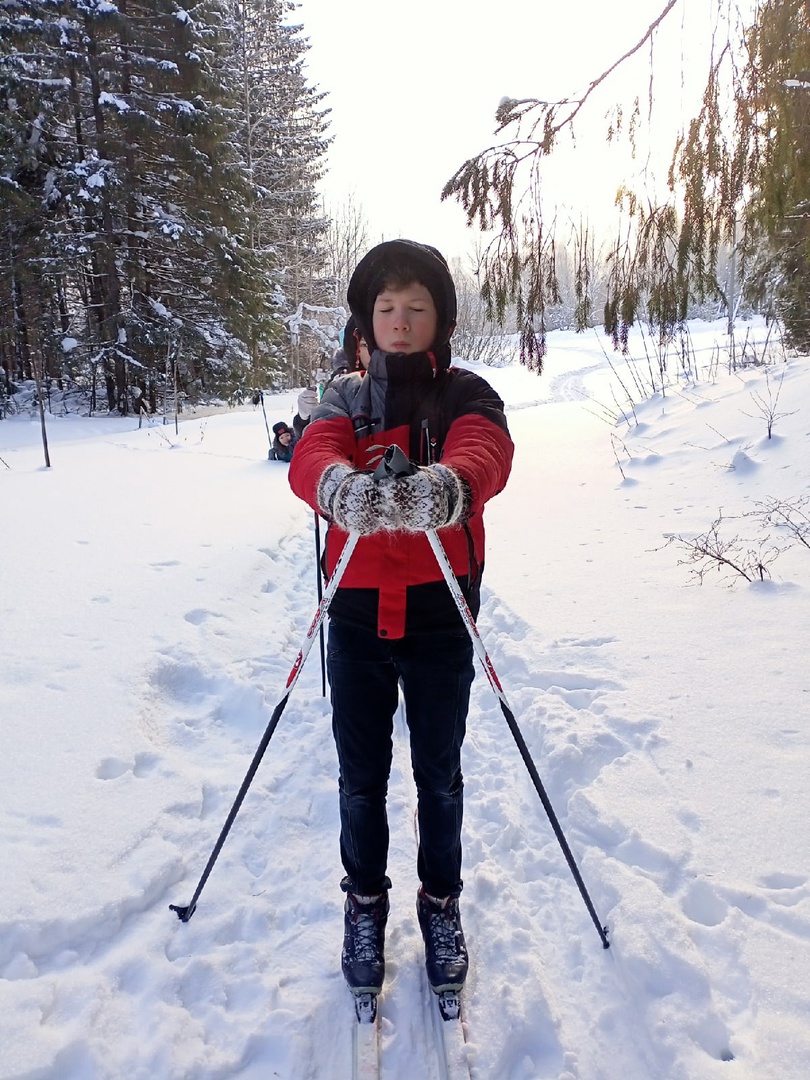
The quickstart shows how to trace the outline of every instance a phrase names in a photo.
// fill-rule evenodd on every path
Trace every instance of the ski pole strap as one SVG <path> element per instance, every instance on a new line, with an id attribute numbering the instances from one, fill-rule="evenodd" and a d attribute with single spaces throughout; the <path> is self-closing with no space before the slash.
<path id="1" fill-rule="evenodd" d="M 442 544 L 435 530 L 427 530 L 426 535 L 470 637 L 474 649 L 483 667 L 492 688 L 499 700 L 502 712 L 547 815 L 584 902 L 605 949 L 610 947 L 607 928 L 600 922 L 580 872 L 530 753 L 478 631 L 476 624 Z"/>

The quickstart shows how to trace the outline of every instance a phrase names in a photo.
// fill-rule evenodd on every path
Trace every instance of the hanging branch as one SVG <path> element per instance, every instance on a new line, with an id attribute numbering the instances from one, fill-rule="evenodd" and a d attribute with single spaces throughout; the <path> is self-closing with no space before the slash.
<path id="1" fill-rule="evenodd" d="M 541 201 L 541 168 L 563 130 L 573 131 L 573 122 L 590 97 L 619 67 L 643 48 L 679 0 L 669 0 L 637 43 L 588 84 L 581 96 L 550 102 L 537 99 L 503 99 L 496 110 L 497 133 L 512 125 L 518 126 L 516 136 L 467 160 L 443 187 L 442 201 L 452 196 L 462 204 L 469 225 L 477 224 L 482 231 L 499 230 L 484 252 L 482 296 L 486 303 L 488 316 L 502 322 L 507 305 L 514 304 L 521 333 L 521 360 L 539 373 L 545 351 L 545 306 L 559 300 L 554 245 L 554 222 L 546 228 Z M 577 305 L 577 328 L 583 329 L 590 309 L 587 304 Z M 525 165 L 528 169 L 525 185 L 517 197 L 519 175 L 522 179 Z M 520 130 L 528 125 L 525 136 Z"/>

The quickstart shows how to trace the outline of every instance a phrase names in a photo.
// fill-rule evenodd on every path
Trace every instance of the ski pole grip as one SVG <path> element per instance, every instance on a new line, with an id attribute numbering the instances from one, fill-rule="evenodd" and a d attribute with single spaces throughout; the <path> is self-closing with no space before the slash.
<path id="1" fill-rule="evenodd" d="M 399 446 L 394 444 L 386 449 L 373 474 L 373 479 L 380 480 L 391 478 L 395 479 L 413 474 L 418 470 L 408 458 Z"/>

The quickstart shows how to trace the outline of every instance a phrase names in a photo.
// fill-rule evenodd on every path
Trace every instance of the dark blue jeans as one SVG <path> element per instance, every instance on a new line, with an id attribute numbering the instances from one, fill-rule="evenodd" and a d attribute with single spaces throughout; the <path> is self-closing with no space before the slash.
<path id="1" fill-rule="evenodd" d="M 333 728 L 340 768 L 341 858 L 353 892 L 374 895 L 385 889 L 389 835 L 386 800 L 392 757 L 393 717 L 398 705 L 398 684 L 402 683 L 418 799 L 419 845 L 416 871 L 427 892 L 435 896 L 458 896 L 461 890 L 461 834 L 463 803 L 463 782 L 460 759 L 473 676 L 472 646 L 466 631 L 419 635 L 389 641 L 335 619 L 329 625 L 328 668 L 333 710 Z"/>

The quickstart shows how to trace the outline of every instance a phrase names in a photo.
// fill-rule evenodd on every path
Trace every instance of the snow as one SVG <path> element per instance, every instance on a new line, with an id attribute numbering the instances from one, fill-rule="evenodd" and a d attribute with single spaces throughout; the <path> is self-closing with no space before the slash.
<path id="1" fill-rule="evenodd" d="M 810 373 L 806 358 L 735 371 L 708 362 L 718 326 L 695 326 L 697 372 L 628 412 L 631 424 L 606 422 L 632 373 L 595 335 L 553 334 L 542 380 L 517 365 L 480 369 L 506 399 L 517 454 L 510 483 L 488 508 L 488 555 L 479 630 L 613 946 L 603 950 L 488 684 L 477 676 L 464 755 L 466 789 L 463 917 L 472 959 L 466 998 L 467 1048 L 474 1080 L 797 1080 L 810 1075 L 810 875 L 808 683 L 810 550 L 764 523 L 758 505 L 807 495 Z M 314 647 L 190 923 L 181 924 L 167 905 L 188 903 L 290 671 L 316 606 L 313 516 L 289 491 L 285 466 L 268 460 L 262 411 L 248 407 L 173 424 L 48 416 L 52 469 L 43 468 L 38 418 L 16 416 L 0 422 L 0 669 L 0 1043 L 2 1080 L 341 1078 L 350 1075 L 352 1005 L 338 969 L 342 927 L 335 757 Z M 414 792 L 401 717 L 390 789 L 392 908 L 388 936 L 388 977 L 381 1001 L 383 1070 L 389 1080 L 439 1077 L 415 914 Z M 684 552 L 720 515 L 729 537 L 756 546 L 766 533 L 784 549 L 763 582 L 720 571 L 698 584 Z M 265 398 L 270 422 L 293 417 L 297 391 Z M 772 439 L 757 407 L 783 375 Z"/>
<path id="2" fill-rule="evenodd" d="M 116 108 L 121 113 L 130 111 L 130 105 L 126 100 L 115 94 L 104 91 L 99 94 L 99 104 Z"/>

